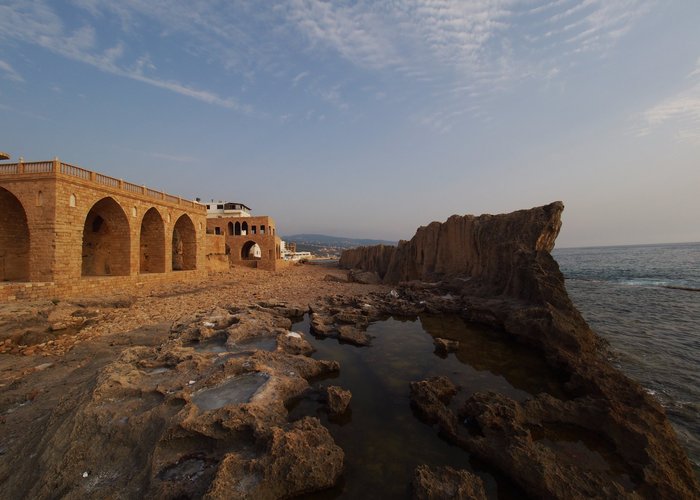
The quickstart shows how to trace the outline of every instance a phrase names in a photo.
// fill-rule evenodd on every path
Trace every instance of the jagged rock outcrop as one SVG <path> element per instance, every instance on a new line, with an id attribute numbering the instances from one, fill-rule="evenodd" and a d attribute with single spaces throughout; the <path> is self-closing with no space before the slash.
<path id="1" fill-rule="evenodd" d="M 562 202 L 555 202 L 545 206 L 498 215 L 460 216 L 454 215 L 444 222 L 432 222 L 428 226 L 420 227 L 410 241 L 400 241 L 397 247 L 381 245 L 370 247 L 361 247 L 344 251 L 338 264 L 343 268 L 377 272 L 385 284 L 413 280 L 436 281 L 448 276 L 461 276 L 471 278 L 494 294 L 502 293 L 524 299 L 537 284 L 532 279 L 531 266 L 536 265 L 542 259 L 546 260 L 553 247 L 561 226 L 561 214 L 564 207 Z"/>
<path id="2" fill-rule="evenodd" d="M 517 341 L 535 347 L 566 382 L 567 394 L 560 399 L 542 394 L 524 405 L 497 394 L 474 395 L 460 414 L 446 404 L 451 391 L 445 392 L 446 380 L 434 379 L 411 383 L 412 406 L 425 422 L 438 425 L 441 434 L 502 471 L 525 491 L 537 497 L 568 498 L 574 496 L 700 498 L 700 486 L 684 450 L 680 445 L 662 407 L 638 384 L 613 367 L 600 348 L 604 343 L 589 327 L 566 293 L 564 278 L 550 253 L 561 225 L 562 202 L 556 202 L 545 206 L 501 215 L 453 216 L 443 223 L 435 223 L 419 228 L 412 240 L 400 242 L 392 251 L 384 247 L 358 248 L 344 252 L 340 265 L 378 272 L 385 283 L 399 284 L 392 292 L 378 298 L 385 313 L 405 314 L 458 312 L 465 320 L 490 326 Z M 614 478 L 606 471 L 590 469 L 566 461 L 567 453 L 546 446 L 547 439 L 537 438 L 537 432 L 554 432 L 561 427 L 589 432 L 610 445 L 625 468 L 626 477 Z"/>

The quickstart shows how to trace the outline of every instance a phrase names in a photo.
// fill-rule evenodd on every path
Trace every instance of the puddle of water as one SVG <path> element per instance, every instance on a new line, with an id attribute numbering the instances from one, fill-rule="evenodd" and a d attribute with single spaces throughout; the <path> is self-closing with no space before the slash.
<path id="1" fill-rule="evenodd" d="M 277 349 L 277 342 L 275 336 L 260 336 L 258 337 L 253 337 L 235 342 L 232 347 L 240 351 L 250 351 L 254 350 L 273 351 Z"/>
<path id="2" fill-rule="evenodd" d="M 202 389 L 193 394 L 192 401 L 200 410 L 207 411 L 221 408 L 227 405 L 247 403 L 266 383 L 269 377 L 265 374 L 255 373 L 250 373 L 230 378 L 214 387 Z"/>
<path id="3" fill-rule="evenodd" d="M 241 352 L 246 352 L 255 350 L 274 351 L 277 346 L 276 338 L 272 336 L 260 336 L 245 339 L 228 345 L 226 337 L 217 337 L 192 344 L 192 346 L 197 352 L 210 353 Z"/>
<path id="4" fill-rule="evenodd" d="M 295 419 L 305 415 L 317 415 L 345 452 L 345 472 L 339 486 L 304 498 L 359 498 L 363 497 L 410 498 L 410 484 L 415 466 L 422 464 L 434 466 L 448 465 L 473 471 L 483 479 L 489 496 L 493 498 L 522 498 L 523 494 L 517 486 L 469 456 L 467 452 L 440 439 L 434 429 L 414 416 L 410 406 L 409 382 L 444 374 L 463 388 L 462 400 L 477 391 L 492 390 L 521 401 L 543 390 L 557 395 L 564 392 L 556 373 L 549 369 L 542 359 L 522 346 L 504 341 L 497 333 L 468 325 L 459 317 L 422 316 L 409 319 L 392 318 L 371 324 L 367 332 L 374 337 L 370 347 L 361 349 L 329 338 L 321 339 L 310 335 L 306 337 L 316 349 L 313 358 L 339 361 L 341 370 L 333 380 L 324 379 L 323 384 L 338 385 L 352 392 L 350 411 L 340 419 L 331 419 L 314 397 L 303 398 L 290 407 L 290 418 Z M 460 341 L 459 349 L 443 358 L 435 354 L 433 336 Z M 309 320 L 307 315 L 292 326 L 292 330 L 309 333 Z"/>
<path id="5" fill-rule="evenodd" d="M 160 478 L 167 481 L 187 479 L 188 480 L 192 480 L 201 475 L 205 468 L 206 464 L 204 460 L 197 458 L 190 458 L 164 469 L 160 474 Z"/>
<path id="6" fill-rule="evenodd" d="M 146 375 L 152 376 L 157 375 L 159 375 L 171 371 L 171 369 L 164 367 L 158 367 L 160 368 L 156 368 L 145 371 Z"/>

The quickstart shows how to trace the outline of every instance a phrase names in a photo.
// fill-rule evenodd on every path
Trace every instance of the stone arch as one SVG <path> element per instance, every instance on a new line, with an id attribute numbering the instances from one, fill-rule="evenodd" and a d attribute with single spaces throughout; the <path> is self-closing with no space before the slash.
<path id="1" fill-rule="evenodd" d="M 248 225 L 246 221 L 245 220 L 242 224 L 241 229 L 242 233 L 240 234 L 244 235 L 247 235 L 248 233 Z"/>
<path id="2" fill-rule="evenodd" d="M 234 228 L 234 235 L 241 235 L 241 225 L 239 221 L 238 220 L 235 224 Z"/>
<path id="3" fill-rule="evenodd" d="M 256 242 L 252 241 L 247 241 L 243 246 L 241 252 L 241 260 L 260 260 L 262 255 L 260 246 Z"/>
<path id="4" fill-rule="evenodd" d="M 172 246 L 172 267 L 173 271 L 184 270 L 192 270 L 196 269 L 196 254 L 197 250 L 196 231 L 194 224 L 188 215 L 184 214 L 177 219 L 173 229 Z"/>
<path id="5" fill-rule="evenodd" d="M 128 219 L 121 206 L 111 196 L 97 201 L 89 211 L 84 222 L 82 249 L 82 276 L 130 275 L 130 229 Z"/>
<path id="6" fill-rule="evenodd" d="M 163 220 L 160 214 L 156 208 L 150 207 L 145 213 L 141 223 L 140 232 L 140 273 L 165 273 L 165 228 Z"/>
<path id="7" fill-rule="evenodd" d="M 230 235 L 234 235 L 234 225 L 232 222 L 228 222 L 228 234 Z"/>
<path id="8" fill-rule="evenodd" d="M 9 191 L 0 186 L 0 281 L 29 281 L 30 267 L 29 263 L 30 243 L 30 234 L 25 209 L 17 197 Z"/>

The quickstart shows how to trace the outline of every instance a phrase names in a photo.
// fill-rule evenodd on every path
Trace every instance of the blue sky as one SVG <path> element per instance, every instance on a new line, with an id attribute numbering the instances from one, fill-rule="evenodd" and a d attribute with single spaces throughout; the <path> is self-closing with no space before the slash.
<path id="1" fill-rule="evenodd" d="M 388 239 L 410 238 L 418 226 L 455 214 L 500 213 L 562 200 L 567 206 L 559 246 L 700 241 L 700 1 L 611 0 L 337 1 L 302 0 L 259 2 L 176 0 L 0 1 L 0 149 L 29 161 L 54 158 L 184 196 L 244 201 L 258 214 L 275 217 L 281 234 L 308 232 Z"/>

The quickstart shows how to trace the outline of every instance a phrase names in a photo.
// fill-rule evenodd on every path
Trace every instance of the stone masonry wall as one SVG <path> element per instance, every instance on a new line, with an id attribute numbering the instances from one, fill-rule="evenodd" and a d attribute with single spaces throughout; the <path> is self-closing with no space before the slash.
<path id="1" fill-rule="evenodd" d="M 95 290 L 99 293 L 100 287 L 113 293 L 120 286 L 129 287 L 142 280 L 171 282 L 204 275 L 206 271 L 206 210 L 189 202 L 180 202 L 174 197 L 164 200 L 126 191 L 119 185 L 111 186 L 98 184 L 92 180 L 52 173 L 8 175 L 4 173 L 0 178 L 0 300 L 9 300 L 13 297 L 56 297 L 73 295 Z M 178 222 L 184 245 L 179 246 L 182 255 L 173 255 L 175 227 Z M 89 281 L 84 275 L 104 275 L 110 284 Z M 7 280 L 27 281 L 31 283 L 8 283 Z M 151 274 L 162 278 L 143 278 Z M 172 272 L 179 267 L 187 271 Z M 22 219 L 22 211 L 26 219 L 26 225 Z M 28 252 L 19 251 L 28 247 Z"/>

